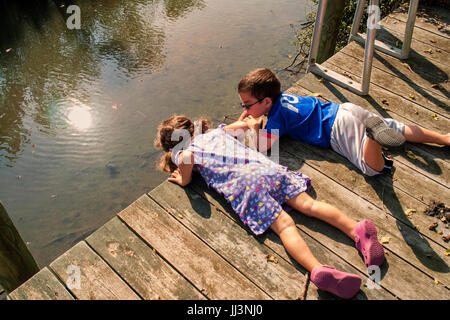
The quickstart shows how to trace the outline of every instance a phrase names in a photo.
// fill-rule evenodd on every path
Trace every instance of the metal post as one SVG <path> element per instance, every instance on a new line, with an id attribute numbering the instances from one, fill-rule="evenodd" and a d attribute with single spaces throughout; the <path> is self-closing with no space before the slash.
<path id="1" fill-rule="evenodd" d="M 395 47 L 396 46 L 386 44 L 379 40 L 375 40 L 375 44 L 374 48 L 377 50 L 390 55 L 399 59 L 404 59 L 408 58 L 409 54 L 412 37 L 419 0 L 411 0 L 409 6 L 409 10 L 408 17 L 405 28 L 405 32 L 401 50 Z M 366 2 L 366 0 L 359 0 L 356 12 L 354 18 L 351 33 L 349 37 L 349 43 L 353 40 L 362 43 L 365 41 L 365 37 L 358 33 L 359 26 L 362 15 L 364 5 Z"/>
<path id="2" fill-rule="evenodd" d="M 327 5 L 328 0 L 320 0 L 319 2 L 314 29 L 309 55 L 308 62 L 307 72 L 309 72 L 310 66 L 316 64 L 316 60 L 318 52 L 320 41 L 321 31 L 322 33 L 323 19 L 325 14 L 325 10 Z"/>
<path id="3" fill-rule="evenodd" d="M 406 59 L 409 55 L 414 26 L 419 2 L 419 0 L 411 0 L 410 3 L 408 14 L 408 18 L 406 24 L 405 35 L 402 47 L 401 59 Z"/>
<path id="4" fill-rule="evenodd" d="M 357 35 L 362 17 L 365 4 L 366 4 L 366 1 L 364 0 L 360 0 L 362 1 L 358 1 L 358 2 L 354 17 L 352 24 L 352 27 L 348 42 L 349 44 L 353 39 L 353 37 Z"/>
<path id="5" fill-rule="evenodd" d="M 377 12 L 374 8 L 379 8 L 379 0 L 370 0 L 370 9 L 369 16 L 367 22 L 367 35 L 365 43 L 365 48 L 364 63 L 362 77 L 362 81 L 361 90 L 363 95 L 368 94 L 370 82 L 372 66 L 374 51 L 374 45 L 376 36 L 377 16 Z"/>

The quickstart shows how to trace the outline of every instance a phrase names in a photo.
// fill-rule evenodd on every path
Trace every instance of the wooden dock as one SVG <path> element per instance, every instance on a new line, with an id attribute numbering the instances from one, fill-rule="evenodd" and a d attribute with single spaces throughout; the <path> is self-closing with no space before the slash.
<path id="1" fill-rule="evenodd" d="M 90 236 L 73 247 L 10 294 L 9 299 L 214 299 L 299 299 L 304 295 L 309 300 L 338 298 L 320 290 L 307 280 L 307 272 L 288 256 L 279 238 L 271 230 L 256 238 L 240 221 L 226 201 L 213 190 L 209 190 L 199 176 L 195 176 L 194 181 L 184 189 L 167 181 L 138 199 Z M 371 219 L 379 228 L 379 237 L 385 240 L 386 261 L 381 268 L 380 288 L 363 285 L 354 299 L 387 300 L 395 299 L 450 300 L 449 244 L 442 237 L 450 234 L 448 223 L 423 213 L 432 199 L 450 206 L 450 178 L 449 147 L 407 143 L 404 150 L 392 153 L 396 170 L 390 175 L 366 178 L 345 159 L 331 150 L 325 150 L 283 137 L 280 144 L 280 162 L 293 170 L 299 170 L 312 178 L 312 196 L 334 205 L 356 220 Z M 384 117 L 391 117 L 406 123 L 414 123 L 443 133 L 450 132 L 449 82 L 450 66 L 450 11 L 437 10 L 428 14 L 421 12 L 416 21 L 410 57 L 407 61 L 401 61 L 379 52 L 375 52 L 369 96 L 361 97 L 309 74 L 286 91 L 303 95 L 319 94 L 322 99 L 340 102 L 353 102 Z M 291 211 L 299 231 L 320 262 L 360 275 L 365 284 L 368 278 L 367 269 L 353 242 L 341 232 L 322 222 Z M 353 42 L 323 64 L 328 68 L 349 75 L 358 81 L 362 68 L 363 47 Z M 383 20 L 384 32 L 377 32 L 382 39 L 401 40 L 407 13 L 398 11 Z"/>

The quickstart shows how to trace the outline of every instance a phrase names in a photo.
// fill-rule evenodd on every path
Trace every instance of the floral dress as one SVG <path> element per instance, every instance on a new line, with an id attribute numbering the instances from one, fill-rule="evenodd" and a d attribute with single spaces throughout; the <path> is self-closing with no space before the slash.
<path id="1" fill-rule="evenodd" d="M 188 150 L 194 153 L 194 165 L 193 170 L 199 172 L 207 184 L 225 197 L 244 224 L 248 226 L 254 234 L 259 235 L 266 231 L 281 213 L 283 203 L 301 193 L 310 190 L 310 178 L 299 172 L 291 172 L 285 167 L 274 162 L 262 154 L 246 146 L 224 131 L 225 123 L 220 126 L 192 139 L 187 147 L 175 153 L 174 163 L 178 164 L 178 157 L 181 151 Z"/>

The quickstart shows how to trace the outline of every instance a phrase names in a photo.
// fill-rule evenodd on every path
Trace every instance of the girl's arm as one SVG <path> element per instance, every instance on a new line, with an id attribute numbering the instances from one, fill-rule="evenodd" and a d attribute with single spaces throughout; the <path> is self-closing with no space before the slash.
<path id="1" fill-rule="evenodd" d="M 242 120 L 238 120 L 224 127 L 224 131 L 233 135 L 234 135 L 233 132 L 237 132 L 239 131 L 244 132 L 248 130 L 249 128 L 247 122 Z"/>
<path id="2" fill-rule="evenodd" d="M 192 180 L 192 171 L 194 164 L 194 156 L 192 152 L 188 151 L 184 151 L 179 154 L 178 160 L 178 169 L 175 170 L 168 179 L 168 181 L 174 182 L 182 186 L 188 185 Z"/>

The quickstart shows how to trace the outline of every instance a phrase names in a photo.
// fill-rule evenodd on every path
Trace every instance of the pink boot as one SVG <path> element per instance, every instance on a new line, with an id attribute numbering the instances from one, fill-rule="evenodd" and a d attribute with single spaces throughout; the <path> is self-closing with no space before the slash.
<path id="1" fill-rule="evenodd" d="M 356 247 L 363 255 L 366 266 L 376 265 L 377 266 L 381 266 L 385 258 L 384 253 L 383 247 L 379 241 L 378 241 L 376 228 L 373 222 L 369 220 L 364 220 L 357 223 L 354 230 L 355 232 L 355 243 Z"/>
<path id="2" fill-rule="evenodd" d="M 339 271 L 330 266 L 320 266 L 313 269 L 311 273 L 311 280 L 319 289 L 330 292 L 337 296 L 345 299 L 349 299 L 353 297 L 359 291 L 362 281 L 360 277 L 354 274 Z"/>

